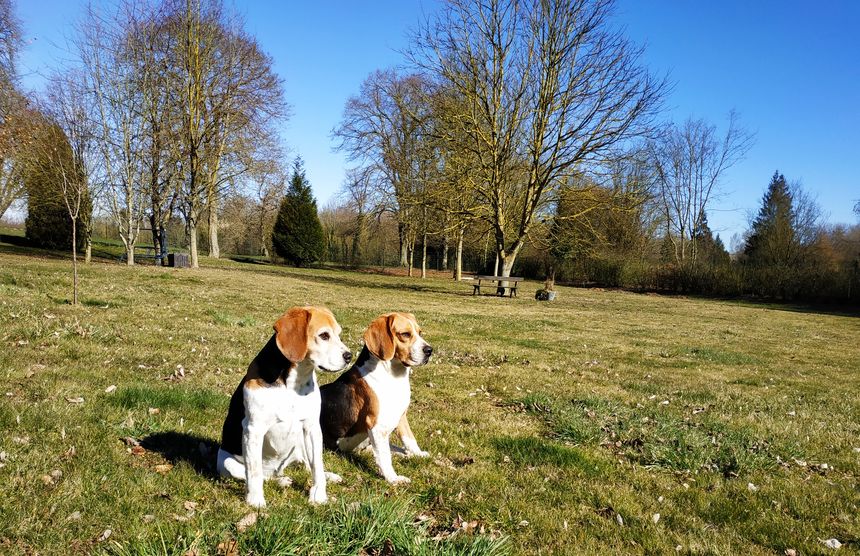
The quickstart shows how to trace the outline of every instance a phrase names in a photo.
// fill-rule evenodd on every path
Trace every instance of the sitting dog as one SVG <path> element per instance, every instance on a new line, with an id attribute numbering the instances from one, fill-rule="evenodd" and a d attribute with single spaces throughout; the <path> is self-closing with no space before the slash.
<path id="1" fill-rule="evenodd" d="M 315 369 L 332 372 L 339 371 L 351 361 L 353 355 L 340 340 L 341 327 L 327 308 L 293 307 L 275 322 L 273 336 L 252 362 L 232 397 L 222 431 L 222 440 L 217 459 L 217 469 L 221 476 L 246 480 L 246 501 L 250 506 L 265 507 L 263 487 L 264 478 L 277 478 L 291 463 L 304 463 L 312 473 L 313 484 L 309 496 L 310 502 L 319 504 L 327 502 L 326 481 L 322 458 L 322 437 L 319 420 L 321 399 Z M 329 478 L 336 483 L 340 478 L 331 473 Z M 281 477 L 281 484 L 289 484 L 289 479 Z"/>
<path id="2" fill-rule="evenodd" d="M 383 477 L 391 484 L 410 482 L 408 478 L 397 474 L 392 465 L 389 435 L 396 429 L 403 442 L 406 454 L 424 457 L 430 455 L 420 449 L 410 428 L 406 415 L 411 396 L 409 376 L 412 366 L 427 364 L 433 348 L 423 339 L 414 315 L 407 313 L 389 313 L 376 318 L 364 333 L 365 346 L 353 367 L 333 382 L 321 387 L 322 406 L 320 419 L 326 448 L 350 451 L 365 447 L 369 441 L 376 462 Z"/>

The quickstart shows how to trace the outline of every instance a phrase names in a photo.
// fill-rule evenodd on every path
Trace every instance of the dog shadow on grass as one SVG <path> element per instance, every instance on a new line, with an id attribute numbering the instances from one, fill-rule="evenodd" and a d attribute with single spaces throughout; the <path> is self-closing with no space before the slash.
<path id="1" fill-rule="evenodd" d="M 210 478 L 218 478 L 216 467 L 216 459 L 218 444 L 207 438 L 193 434 L 184 433 L 173 431 L 166 431 L 151 434 L 141 439 L 140 445 L 147 450 L 161 454 L 165 459 L 174 465 L 183 462 L 189 465 L 200 475 Z"/>

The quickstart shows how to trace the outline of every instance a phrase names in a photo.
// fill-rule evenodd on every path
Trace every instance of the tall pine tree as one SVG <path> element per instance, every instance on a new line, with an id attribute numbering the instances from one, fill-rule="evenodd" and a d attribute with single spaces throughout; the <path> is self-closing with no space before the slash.
<path id="1" fill-rule="evenodd" d="M 696 261 L 701 265 L 712 266 L 727 265 L 730 261 L 730 257 L 719 235 L 715 236 L 709 226 L 706 213 L 702 210 L 699 217 L 697 226 L 694 229 L 692 235 L 694 241 Z"/>
<path id="2" fill-rule="evenodd" d="M 752 229 L 745 246 L 744 252 L 747 264 L 754 266 L 781 266 L 794 265 L 799 255 L 800 247 L 795 227 L 795 210 L 792 192 L 784 176 L 776 171 L 762 200 L 762 205 L 752 225 Z"/>
<path id="3" fill-rule="evenodd" d="M 304 266 L 320 260 L 324 252 L 325 244 L 323 229 L 318 216 L 317 205 L 306 176 L 302 159 L 298 156 L 294 162 L 292 175 L 287 193 L 281 204 L 273 231 L 272 242 L 275 253 L 291 264 L 297 266 Z"/>
<path id="4" fill-rule="evenodd" d="M 777 171 L 773 176 L 762 200 L 762 205 L 754 221 L 744 249 L 743 262 L 747 269 L 746 276 L 748 286 L 753 292 L 766 297 L 792 298 L 805 287 L 812 278 L 808 275 L 810 259 L 804 257 L 804 246 L 801 240 L 802 231 L 794 195 L 784 176 Z"/>

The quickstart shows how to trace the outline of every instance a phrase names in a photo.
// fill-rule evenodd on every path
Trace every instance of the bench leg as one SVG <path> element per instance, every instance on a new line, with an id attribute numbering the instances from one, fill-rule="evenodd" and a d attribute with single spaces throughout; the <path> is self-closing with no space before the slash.
<path id="1" fill-rule="evenodd" d="M 480 285 L 473 285 L 473 295 L 479 294 L 480 292 Z"/>

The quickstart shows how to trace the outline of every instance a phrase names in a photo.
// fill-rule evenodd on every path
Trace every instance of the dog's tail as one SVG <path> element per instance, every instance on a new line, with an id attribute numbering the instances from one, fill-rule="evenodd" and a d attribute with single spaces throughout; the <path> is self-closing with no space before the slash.
<path id="1" fill-rule="evenodd" d="M 245 480 L 246 476 L 244 463 L 242 462 L 241 457 L 225 451 L 219 448 L 217 459 L 217 468 L 219 475 L 226 478 L 229 477 L 240 480 Z"/>

